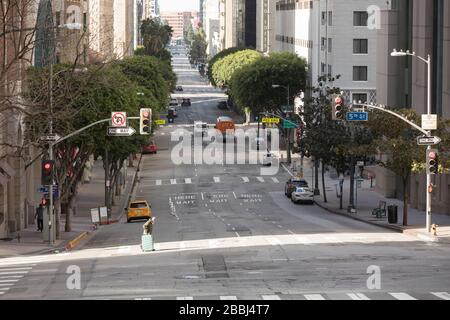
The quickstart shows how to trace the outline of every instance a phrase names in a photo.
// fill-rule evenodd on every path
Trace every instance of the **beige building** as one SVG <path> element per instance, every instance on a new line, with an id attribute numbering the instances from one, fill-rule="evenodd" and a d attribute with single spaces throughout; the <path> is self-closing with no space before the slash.
<path id="1" fill-rule="evenodd" d="M 114 1 L 108 0 L 89 0 L 89 7 L 88 21 L 89 27 L 89 57 L 91 61 L 104 61 L 111 60 L 114 56 Z"/>
<path id="2" fill-rule="evenodd" d="M 177 39 L 178 38 L 183 38 L 184 33 L 184 28 L 185 18 L 183 12 L 161 12 L 160 16 L 162 20 L 166 22 L 173 30 L 173 38 Z"/>
<path id="3" fill-rule="evenodd" d="M 256 16 L 256 50 L 261 51 L 259 52 L 269 53 L 275 50 L 275 26 L 276 4 L 276 0 L 261 0 L 256 2 L 257 9 Z"/>
<path id="4" fill-rule="evenodd" d="M 135 49 L 135 41 L 136 33 L 134 32 L 135 26 L 134 18 L 135 4 L 135 0 L 114 0 L 114 23 L 114 49 L 114 55 L 116 59 L 120 59 L 127 56 L 131 56 Z"/>
<path id="5" fill-rule="evenodd" d="M 429 53 L 432 59 L 432 112 L 445 119 L 450 119 L 450 2 L 441 0 L 434 1 L 406 0 L 388 1 L 390 7 L 382 12 L 382 23 L 379 31 L 377 73 L 378 103 L 393 107 L 414 109 L 418 114 L 426 114 L 427 102 L 427 69 L 425 63 L 416 58 L 394 57 L 389 56 L 393 49 L 410 50 L 418 55 L 426 58 Z M 450 213 L 450 177 L 447 173 L 433 176 L 433 183 L 437 186 L 432 197 L 433 212 Z M 387 172 L 381 168 L 377 168 L 377 189 L 388 197 L 399 197 L 403 194 L 401 184 L 392 173 Z M 410 183 L 411 207 L 425 210 L 425 195 L 426 185 L 425 174 L 413 176 Z M 448 154 L 441 154 L 441 158 L 448 158 Z"/>

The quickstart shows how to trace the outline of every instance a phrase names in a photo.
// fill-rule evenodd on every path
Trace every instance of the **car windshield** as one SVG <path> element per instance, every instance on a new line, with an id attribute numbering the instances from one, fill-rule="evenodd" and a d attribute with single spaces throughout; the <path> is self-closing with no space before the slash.
<path id="1" fill-rule="evenodd" d="M 136 209 L 140 209 L 148 207 L 146 206 L 148 205 L 144 202 L 135 202 L 137 203 L 132 203 L 130 206 L 130 208 Z"/>
<path id="2" fill-rule="evenodd" d="M 296 180 L 292 181 L 292 184 L 297 187 L 308 187 L 308 183 L 306 181 L 302 180 Z"/>

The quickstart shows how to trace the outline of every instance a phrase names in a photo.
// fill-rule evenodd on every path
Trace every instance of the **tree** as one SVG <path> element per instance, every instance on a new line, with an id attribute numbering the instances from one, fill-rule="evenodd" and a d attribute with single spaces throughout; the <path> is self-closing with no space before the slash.
<path id="1" fill-rule="evenodd" d="M 204 31 L 200 28 L 198 32 L 194 34 L 194 36 L 190 46 L 190 55 L 191 63 L 196 63 L 194 64 L 202 63 L 206 62 L 207 54 L 206 55 L 207 46 L 206 37 Z"/>
<path id="2" fill-rule="evenodd" d="M 208 63 L 208 70 L 207 75 L 209 80 L 214 87 L 217 87 L 217 85 L 214 81 L 212 71 L 214 67 L 215 63 L 216 63 L 225 57 L 233 53 L 247 49 L 243 47 L 232 47 L 227 49 L 223 50 L 210 59 Z"/>
<path id="3" fill-rule="evenodd" d="M 30 116 L 26 118 L 27 129 L 26 136 L 27 141 L 37 141 L 39 137 L 48 132 L 49 117 L 53 117 L 54 131 L 63 136 L 68 134 L 97 120 L 109 118 L 112 111 L 123 110 L 131 116 L 138 116 L 138 86 L 116 68 L 90 67 L 83 72 L 76 72 L 64 65 L 55 65 L 55 71 L 53 91 L 54 103 L 53 114 L 48 108 L 49 95 L 48 84 L 49 68 L 38 69 L 30 67 L 27 85 L 26 98 L 34 102 L 37 116 Z M 90 129 L 57 145 L 54 149 L 57 170 L 56 177 L 57 183 L 60 187 L 60 197 L 56 205 L 58 218 L 61 212 L 59 206 L 66 210 L 66 231 L 70 231 L 71 209 L 86 164 L 91 154 L 97 154 L 107 148 L 111 151 L 111 166 L 112 189 L 117 182 L 117 175 L 123 163 L 123 154 L 132 151 L 137 151 L 143 141 L 141 137 L 119 138 L 106 138 L 107 123 Z"/>
<path id="4" fill-rule="evenodd" d="M 282 113 L 282 105 L 286 105 L 287 101 L 287 92 L 278 88 L 273 88 L 272 85 L 276 84 L 290 87 L 289 100 L 292 106 L 294 98 L 298 96 L 300 92 L 305 90 L 307 74 L 307 63 L 305 59 L 301 58 L 294 54 L 283 52 L 285 53 L 273 53 L 267 57 L 262 57 L 238 70 L 232 76 L 230 82 L 230 93 L 233 98 L 241 108 L 248 107 L 255 113 L 267 110 Z"/>
<path id="5" fill-rule="evenodd" d="M 423 170 L 425 166 L 418 165 L 425 162 L 425 147 L 419 147 L 416 141 L 417 131 L 401 120 L 386 113 L 373 112 L 367 125 L 372 130 L 379 133 L 382 137 L 376 140 L 375 144 L 380 153 L 386 154 L 387 158 L 385 161 L 378 161 L 379 164 L 395 173 L 402 179 L 403 189 L 403 225 L 407 227 L 408 223 L 409 181 L 412 172 L 419 172 Z M 410 120 L 416 123 L 420 122 L 419 116 L 411 109 L 401 109 L 396 112 L 404 115 Z"/>
<path id="6" fill-rule="evenodd" d="M 242 68 L 247 65 L 251 64 L 262 57 L 260 53 L 254 50 L 250 49 L 239 51 L 228 55 L 222 59 L 218 61 L 213 65 L 212 74 L 215 84 L 220 87 L 225 87 L 229 86 L 232 77 L 234 73 Z"/>
<path id="7" fill-rule="evenodd" d="M 166 48 L 169 44 L 173 34 L 173 30 L 169 25 L 165 24 L 158 18 L 149 18 L 142 21 L 141 28 L 141 32 L 143 40 L 143 44 L 145 48 L 146 55 L 155 56 L 160 58 L 168 55 L 164 52 Z"/>

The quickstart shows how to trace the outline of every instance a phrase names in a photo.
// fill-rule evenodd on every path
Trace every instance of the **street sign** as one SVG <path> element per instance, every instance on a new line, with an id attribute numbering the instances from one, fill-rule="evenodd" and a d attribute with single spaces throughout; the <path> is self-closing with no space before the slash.
<path id="1" fill-rule="evenodd" d="M 41 135 L 40 140 L 46 142 L 55 142 L 62 138 L 57 134 L 50 134 L 52 135 L 48 135 L 42 136 Z"/>
<path id="2" fill-rule="evenodd" d="M 422 137 L 417 137 L 417 144 L 420 146 L 429 146 L 438 144 L 442 141 L 439 137 L 435 136 L 429 136 L 431 137 L 424 136 L 420 136 Z"/>
<path id="3" fill-rule="evenodd" d="M 166 124 L 166 120 L 155 120 L 155 124 L 158 125 L 165 125 Z"/>
<path id="4" fill-rule="evenodd" d="M 276 124 L 280 123 L 280 119 L 276 117 L 270 118 L 265 117 L 263 118 L 262 119 L 262 123 L 271 124 Z"/>
<path id="5" fill-rule="evenodd" d="M 349 121 L 367 121 L 369 120 L 369 116 L 368 112 L 348 112 L 346 116 L 346 120 Z"/>
<path id="6" fill-rule="evenodd" d="M 357 161 L 357 166 L 362 167 L 366 164 L 365 163 L 364 161 Z"/>
<path id="7" fill-rule="evenodd" d="M 122 137 L 135 135 L 136 131 L 134 128 L 130 127 L 108 127 L 107 131 L 107 135 L 110 136 L 120 136 Z"/>
<path id="8" fill-rule="evenodd" d="M 422 115 L 422 129 L 425 130 L 437 130 L 437 115 Z"/>
<path id="9" fill-rule="evenodd" d="M 47 186 L 42 186 L 39 188 L 39 192 L 41 193 L 48 194 L 49 192 L 49 187 Z M 53 185 L 53 193 L 58 192 L 59 190 L 59 186 L 57 185 Z"/>
<path id="10" fill-rule="evenodd" d="M 293 129 L 297 128 L 297 125 L 294 123 L 293 122 L 284 120 L 283 123 L 283 128 L 286 129 Z"/>
<path id="11" fill-rule="evenodd" d="M 126 112 L 112 112 L 111 115 L 111 123 L 112 127 L 126 127 L 127 125 L 127 119 Z"/>

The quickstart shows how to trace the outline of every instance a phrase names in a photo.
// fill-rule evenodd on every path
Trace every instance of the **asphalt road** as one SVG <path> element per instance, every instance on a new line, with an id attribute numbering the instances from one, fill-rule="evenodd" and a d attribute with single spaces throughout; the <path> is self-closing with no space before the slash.
<path id="1" fill-rule="evenodd" d="M 216 108 L 217 100 L 225 97 L 222 91 L 210 87 L 197 71 L 191 68 L 185 55 L 175 55 L 174 66 L 184 91 L 175 96 L 191 97 L 192 107 L 180 108 L 179 116 L 172 126 L 166 126 L 157 131 L 155 138 L 160 150 L 157 155 L 145 155 L 136 198 L 150 201 L 156 221 L 154 233 L 156 251 L 144 254 L 140 248 L 143 222 L 128 223 L 124 220 L 117 224 L 102 228 L 80 248 L 69 253 L 0 260 L 0 299 L 212 299 L 235 300 L 247 299 L 286 300 L 343 299 L 348 300 L 387 299 L 450 299 L 450 251 L 448 245 L 424 242 L 414 237 L 400 234 L 329 213 L 313 205 L 295 205 L 284 196 L 284 184 L 290 175 L 283 170 L 272 176 L 261 176 L 259 165 L 237 164 L 220 165 L 194 164 L 175 165 L 172 160 L 172 147 L 177 143 L 171 141 L 171 133 L 178 129 L 193 130 L 188 126 L 199 120 L 213 124 L 218 115 L 230 115 L 240 124 L 244 120 L 230 111 L 224 112 Z M 76 283 L 71 276 L 74 271 L 80 270 L 80 288 L 70 289 Z"/>

